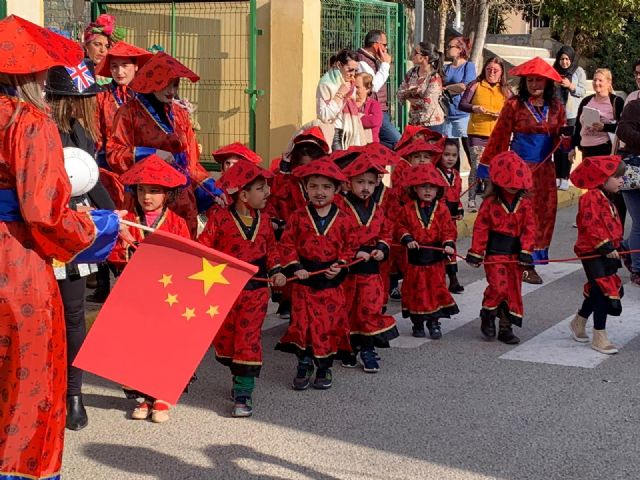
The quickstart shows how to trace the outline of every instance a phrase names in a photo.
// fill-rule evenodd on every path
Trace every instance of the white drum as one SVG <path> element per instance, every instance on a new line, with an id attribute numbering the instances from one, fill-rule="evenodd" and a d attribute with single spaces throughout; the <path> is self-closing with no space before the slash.
<path id="1" fill-rule="evenodd" d="M 64 160 L 65 168 L 71 184 L 71 195 L 73 197 L 88 193 L 96 184 L 99 178 L 99 170 L 97 164 L 92 156 L 84 150 L 74 147 L 66 147 L 63 149 L 64 155 Z"/>

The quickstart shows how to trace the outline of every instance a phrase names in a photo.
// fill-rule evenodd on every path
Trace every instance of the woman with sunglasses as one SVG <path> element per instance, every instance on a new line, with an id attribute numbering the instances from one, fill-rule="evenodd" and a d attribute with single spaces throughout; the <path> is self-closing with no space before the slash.
<path id="1" fill-rule="evenodd" d="M 439 100 L 443 93 L 443 84 L 442 61 L 443 55 L 435 50 L 435 46 L 421 41 L 413 51 L 412 59 L 414 67 L 407 72 L 404 80 L 397 91 L 397 97 L 400 102 L 408 101 L 410 105 L 409 118 L 409 124 L 429 127 L 430 129 L 440 132 L 445 119 L 445 113 L 440 105 Z"/>

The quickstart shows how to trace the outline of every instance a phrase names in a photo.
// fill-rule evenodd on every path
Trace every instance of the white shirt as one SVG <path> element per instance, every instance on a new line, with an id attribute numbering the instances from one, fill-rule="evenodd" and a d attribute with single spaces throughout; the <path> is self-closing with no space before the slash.
<path id="1" fill-rule="evenodd" d="M 360 61 L 358 71 L 359 73 L 363 72 L 368 73 L 373 76 L 372 87 L 372 91 L 376 93 L 384 86 L 389 76 L 390 68 L 390 64 L 386 62 L 382 62 L 379 67 L 378 72 L 374 72 L 374 71 L 368 63 L 364 61 Z"/>

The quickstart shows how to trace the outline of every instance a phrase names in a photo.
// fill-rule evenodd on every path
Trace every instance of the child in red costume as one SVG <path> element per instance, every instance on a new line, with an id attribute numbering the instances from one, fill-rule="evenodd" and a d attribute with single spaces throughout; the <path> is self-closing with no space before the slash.
<path id="1" fill-rule="evenodd" d="M 521 293 L 522 273 L 525 267 L 533 264 L 532 251 L 535 240 L 535 222 L 532 202 L 525 194 L 532 184 L 531 173 L 524 161 L 515 152 L 504 152 L 495 156 L 491 161 L 490 179 L 492 183 L 487 187 L 487 194 L 480 207 L 474 226 L 472 244 L 465 260 L 472 266 L 477 268 L 485 258 L 491 263 L 484 266 L 488 285 L 485 290 L 481 313 L 481 332 L 489 339 L 496 337 L 495 320 L 496 316 L 500 317 L 498 340 L 508 344 L 518 344 L 519 338 L 513 334 L 512 324 L 522 327 L 523 306 Z"/>
<path id="2" fill-rule="evenodd" d="M 344 284 L 344 288 L 349 316 L 351 343 L 354 353 L 350 358 L 344 360 L 342 365 L 346 367 L 356 367 L 357 363 L 355 352 L 359 351 L 364 370 L 368 373 L 375 373 L 379 371 L 375 347 L 388 347 L 390 340 L 398 336 L 396 323 L 393 317 L 382 313 L 385 302 L 383 278 L 380 274 L 380 265 L 388 260 L 391 241 L 391 226 L 381 207 L 372 197 L 379 180 L 378 175 L 387 172 L 375 156 L 366 154 L 361 155 L 344 169 L 343 173 L 349 180 L 346 185 L 347 191 L 346 195 L 337 197 L 337 203 L 348 216 L 352 225 L 355 244 L 357 248 L 356 258 L 361 258 L 365 260 L 351 267 Z"/>
<path id="3" fill-rule="evenodd" d="M 348 216 L 332 202 L 341 183 L 347 180 L 335 164 L 326 159 L 319 159 L 296 169 L 294 176 L 303 179 L 310 202 L 292 214 L 283 233 L 280 248 L 286 276 L 294 275 L 299 279 L 292 284 L 292 305 L 290 325 L 275 349 L 297 354 L 298 360 L 297 374 L 293 381 L 293 389 L 303 390 L 309 387 L 315 363 L 318 369 L 312 386 L 317 389 L 329 389 L 332 384 L 331 366 L 334 358 L 341 349 L 349 350 L 348 321 L 345 298 L 342 283 L 348 271 L 340 266 L 352 260 L 355 252 L 352 242 L 352 230 Z M 314 272 L 327 271 L 311 276 Z"/>
<path id="4" fill-rule="evenodd" d="M 446 139 L 444 142 L 444 151 L 437 164 L 437 167 L 446 183 L 447 187 L 445 188 L 443 198 L 450 212 L 454 222 L 462 219 L 464 212 L 463 206 L 460 199 L 462 188 L 462 182 L 459 171 L 454 168 L 459 158 L 459 144 L 457 139 Z M 446 266 L 446 272 L 449 279 L 449 291 L 453 293 L 462 293 L 465 289 L 459 282 L 457 275 L 458 270 L 457 265 L 457 258 L 452 256 Z"/>
<path id="5" fill-rule="evenodd" d="M 422 140 L 428 143 L 440 143 L 444 137 L 441 134 L 423 126 L 407 125 L 405 128 L 401 137 L 394 147 L 396 152 L 400 155 L 400 151 L 415 141 Z M 393 186 L 400 183 L 404 169 L 409 167 L 412 165 L 406 160 L 404 161 L 400 161 L 395 165 L 391 180 Z"/>
<path id="6" fill-rule="evenodd" d="M 226 168 L 218 183 L 230 202 L 228 208 L 218 208 L 210 217 L 204 230 L 198 239 L 200 243 L 259 267 L 259 272 L 247 284 L 234 304 L 213 342 L 216 352 L 216 360 L 229 367 L 233 376 L 233 392 L 235 404 L 232 411 L 232 417 L 250 417 L 253 409 L 252 393 L 255 387 L 255 378 L 259 376 L 262 364 L 261 330 L 266 315 L 269 298 L 268 277 L 274 286 L 281 287 L 285 285 L 286 279 L 281 270 L 274 232 L 268 217 L 264 216 L 261 211 L 266 205 L 269 192 L 267 180 L 273 175 L 250 160 L 238 159 L 231 166 Z"/>
<path id="7" fill-rule="evenodd" d="M 445 255 L 454 255 L 457 232 L 448 209 L 441 197 L 446 184 L 442 177 L 433 164 L 428 163 L 415 166 L 405 171 L 404 186 L 409 189 L 410 201 L 403 206 L 397 220 L 397 234 L 401 242 L 406 248 L 406 267 L 402 290 L 402 313 L 405 318 L 409 317 L 413 324 L 413 337 L 425 337 L 424 325 L 426 321 L 431 339 L 439 339 L 442 335 L 439 319 L 449 317 L 458 313 L 459 309 L 447 289 L 445 275 Z M 444 250 L 435 250 L 427 247 L 436 247 Z"/>
<path id="8" fill-rule="evenodd" d="M 623 290 L 620 277 L 616 273 L 620 266 L 620 256 L 618 252 L 623 236 L 623 227 L 617 210 L 610 196 L 620 190 L 625 169 L 625 165 L 619 156 L 586 157 L 571 175 L 571 180 L 577 187 L 589 190 L 580 198 L 577 218 L 578 236 L 574 249 L 577 256 L 599 255 L 595 258 L 581 260 L 588 280 L 584 287 L 584 302 L 569 325 L 574 340 L 585 343 L 589 341 L 585 328 L 588 317 L 593 313 L 594 322 L 592 348 L 602 353 L 613 354 L 618 352 L 618 348 L 609 341 L 606 331 L 607 315 L 619 316 L 622 310 L 621 299 Z"/>
<path id="9" fill-rule="evenodd" d="M 161 158 L 153 154 L 135 165 L 120 177 L 123 184 L 133 186 L 135 193 L 135 202 L 134 211 L 128 213 L 125 219 L 146 226 L 175 234 L 190 239 L 190 233 L 185 220 L 168 208 L 168 204 L 175 198 L 177 189 L 186 185 L 187 181 L 185 176 L 173 168 Z M 168 421 L 170 404 L 162 400 L 151 397 L 141 392 L 122 387 L 128 397 L 143 397 L 142 401 L 138 403 L 131 414 L 131 418 L 135 420 L 144 420 L 150 417 L 154 423 L 162 423 Z M 144 240 L 148 233 L 136 228 L 129 228 L 128 234 L 124 234 L 125 241 L 120 241 L 109 260 L 117 264 L 126 264 L 134 252 L 133 250 L 138 243 Z"/>

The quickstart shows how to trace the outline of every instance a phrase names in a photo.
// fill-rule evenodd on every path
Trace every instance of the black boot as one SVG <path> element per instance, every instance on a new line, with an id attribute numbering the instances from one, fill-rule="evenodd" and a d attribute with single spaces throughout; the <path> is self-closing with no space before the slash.
<path id="1" fill-rule="evenodd" d="M 424 327 L 424 321 L 420 319 L 412 319 L 413 326 L 412 327 L 412 336 L 418 338 L 422 338 L 426 337 L 426 335 Z"/>
<path id="2" fill-rule="evenodd" d="M 82 395 L 72 395 L 67 397 L 67 405 L 66 428 L 72 430 L 77 431 L 86 427 L 88 423 L 88 417 L 83 402 Z"/>
<path id="3" fill-rule="evenodd" d="M 441 326 L 438 320 L 430 320 L 428 321 L 427 322 L 427 328 L 429 332 L 431 339 L 432 339 L 436 340 L 441 338 L 442 336 Z"/>
<path id="4" fill-rule="evenodd" d="M 503 310 L 498 313 L 500 318 L 499 325 L 498 340 L 506 344 L 510 345 L 519 344 L 520 340 L 513 332 L 511 323 L 506 316 Z"/>
<path id="5" fill-rule="evenodd" d="M 448 274 L 449 280 L 449 285 L 448 289 L 451 293 L 458 294 L 464 292 L 464 288 L 459 282 L 456 273 L 453 272 Z"/>
<path id="6" fill-rule="evenodd" d="M 481 314 L 481 331 L 484 336 L 490 339 L 495 338 L 496 334 L 495 319 L 494 317 L 482 316 Z"/>

